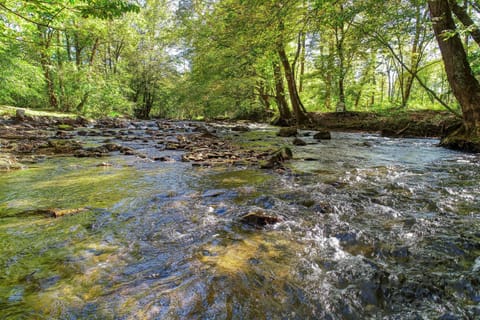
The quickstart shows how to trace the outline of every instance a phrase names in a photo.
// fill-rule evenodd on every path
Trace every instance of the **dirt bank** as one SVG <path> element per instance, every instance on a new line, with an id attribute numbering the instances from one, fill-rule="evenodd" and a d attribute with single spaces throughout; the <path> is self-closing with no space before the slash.
<path id="1" fill-rule="evenodd" d="M 313 126 L 336 131 L 355 131 L 380 132 L 386 136 L 411 137 L 440 137 L 446 134 L 452 128 L 459 124 L 461 120 L 451 113 L 443 111 L 424 110 L 426 111 L 395 111 L 391 113 L 352 112 L 336 113 L 311 113 L 314 122 Z"/>

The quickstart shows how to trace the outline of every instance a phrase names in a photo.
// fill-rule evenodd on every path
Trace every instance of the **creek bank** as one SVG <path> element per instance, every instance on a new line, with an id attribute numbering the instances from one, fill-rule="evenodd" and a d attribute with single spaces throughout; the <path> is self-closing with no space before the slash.
<path id="1" fill-rule="evenodd" d="M 458 124 L 462 121 L 454 115 L 446 111 L 441 111 L 426 110 L 422 111 L 392 111 L 392 113 L 354 112 L 346 112 L 310 113 L 313 120 L 313 127 L 336 131 L 353 131 L 380 132 L 383 136 L 394 137 L 441 137 L 446 135 L 450 127 Z"/>

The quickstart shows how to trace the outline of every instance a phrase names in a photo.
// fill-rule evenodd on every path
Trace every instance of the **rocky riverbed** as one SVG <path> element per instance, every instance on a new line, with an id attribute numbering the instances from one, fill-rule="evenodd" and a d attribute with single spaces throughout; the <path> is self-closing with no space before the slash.
<path id="1" fill-rule="evenodd" d="M 0 173 L 0 305 L 1 315 L 7 319 L 30 318 L 175 319 L 213 318 L 222 316 L 239 319 L 329 319 L 385 318 L 390 319 L 476 319 L 479 315 L 480 222 L 478 216 L 480 169 L 478 155 L 464 154 L 436 147 L 437 139 L 394 139 L 374 134 L 333 132 L 328 136 L 316 130 L 280 130 L 267 125 L 106 119 L 82 124 L 56 119 L 10 119 L 2 119 L 2 153 L 11 165 L 15 156 L 23 168 Z M 41 128 L 40 121 L 50 122 Z"/>
<path id="2" fill-rule="evenodd" d="M 299 133 L 295 127 L 280 129 L 278 136 L 293 137 L 287 145 L 265 145 L 261 148 L 248 146 L 248 143 L 240 144 L 231 142 L 235 136 L 246 135 L 250 130 L 247 124 L 215 123 L 158 120 L 146 121 L 106 118 L 95 121 L 82 118 L 70 118 L 36 117 L 17 114 L 17 117 L 0 119 L 0 170 L 10 170 L 43 160 L 47 157 L 63 156 L 104 158 L 115 153 L 134 156 L 153 161 L 178 161 L 190 162 L 195 166 L 258 166 L 270 169 L 282 168 L 281 162 L 292 158 L 288 145 L 306 145 L 304 141 L 297 137 Z M 166 150 L 183 151 L 181 159 L 176 159 L 160 154 Z M 143 145 L 153 146 L 158 152 L 147 154 L 139 149 Z M 261 137 L 253 135 L 250 142 L 261 141 Z M 325 131 L 324 135 L 316 137 L 318 141 L 325 138 Z"/>

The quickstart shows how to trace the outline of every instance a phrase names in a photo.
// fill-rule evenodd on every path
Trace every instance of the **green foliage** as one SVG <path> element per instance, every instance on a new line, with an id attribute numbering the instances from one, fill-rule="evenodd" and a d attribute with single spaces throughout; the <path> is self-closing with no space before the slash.
<path id="1" fill-rule="evenodd" d="M 85 18 L 91 17 L 95 17 L 103 19 L 111 19 L 120 17 L 124 14 L 128 12 L 139 12 L 140 9 L 138 5 L 124 0 L 81 0 L 86 4 L 75 6 L 80 12 L 81 16 Z M 74 3 L 74 0 L 70 0 L 70 3 Z"/>
<path id="2" fill-rule="evenodd" d="M 348 110 L 376 110 L 394 107 L 411 108 L 436 108 L 440 105 L 418 84 L 419 80 L 450 105 L 456 106 L 434 45 L 424 0 L 375 1 L 325 0 L 254 1 L 249 0 L 198 1 L 181 0 L 176 7 L 166 0 L 137 1 L 119 0 L 70 0 L 26 1 L 0 0 L 0 103 L 38 108 L 46 107 L 96 116 L 115 114 L 134 114 L 141 117 L 196 118 L 230 117 L 256 119 L 267 118 L 277 105 L 279 95 L 274 71 L 274 65 L 280 65 L 278 48 L 283 48 L 292 67 L 300 100 L 308 111 L 334 111 L 338 102 L 344 100 Z M 470 44 L 468 52 L 474 71 L 480 70 L 479 50 Z M 285 73 L 282 68 L 285 101 L 290 101 Z M 473 31 L 471 27 L 459 29 L 464 39 Z M 418 80 L 410 74 L 413 69 Z"/>

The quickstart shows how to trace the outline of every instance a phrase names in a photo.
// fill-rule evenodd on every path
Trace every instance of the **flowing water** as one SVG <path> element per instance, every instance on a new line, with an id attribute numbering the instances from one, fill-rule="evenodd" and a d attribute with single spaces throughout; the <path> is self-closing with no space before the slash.
<path id="1" fill-rule="evenodd" d="M 184 162 L 155 162 L 130 156 L 117 155 L 102 159 L 51 158 L 22 170 L 0 174 L 0 319 L 380 319 L 479 319 L 480 313 L 480 157 L 437 148 L 435 140 L 390 139 L 368 134 L 334 133 L 332 140 L 314 144 L 312 138 L 306 136 L 307 146 L 293 148 L 295 157 L 286 173 L 248 168 L 196 167 Z M 254 131 L 231 137 L 242 143 L 256 145 L 280 145 L 289 141 L 275 136 L 272 127 L 256 127 Z M 237 219 L 246 213 L 259 211 L 282 217 L 282 222 L 263 230 L 243 225 Z M 52 208 L 88 208 L 81 213 L 56 219 L 34 213 L 36 209 Z M 129 142 L 147 153 L 159 153 L 152 142 Z M 163 152 L 179 161 L 182 152 Z M 106 160 L 113 166 L 97 167 Z"/>

